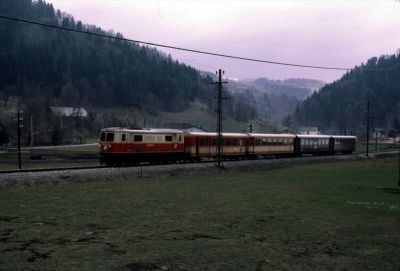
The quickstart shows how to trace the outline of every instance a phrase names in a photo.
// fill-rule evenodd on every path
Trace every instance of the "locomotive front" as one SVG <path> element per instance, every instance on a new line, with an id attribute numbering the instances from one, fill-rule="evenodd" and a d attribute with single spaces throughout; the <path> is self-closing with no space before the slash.
<path id="1" fill-rule="evenodd" d="M 136 164 L 142 162 L 160 163 L 165 162 L 171 162 L 183 159 L 184 149 L 184 140 L 182 131 L 169 129 L 141 129 L 135 130 L 123 128 L 106 128 L 101 130 L 99 146 L 100 156 L 100 163 L 108 165 L 127 165 Z"/>

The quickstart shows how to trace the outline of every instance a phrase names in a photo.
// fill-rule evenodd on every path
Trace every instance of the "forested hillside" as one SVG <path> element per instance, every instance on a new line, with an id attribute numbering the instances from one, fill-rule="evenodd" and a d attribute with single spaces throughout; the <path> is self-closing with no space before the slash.
<path id="1" fill-rule="evenodd" d="M 365 130 L 366 121 L 367 101 L 370 101 L 370 107 L 372 120 L 371 127 L 385 127 L 390 128 L 398 125 L 398 121 L 400 114 L 400 54 L 370 58 L 367 63 L 353 69 L 347 73 L 339 80 L 325 86 L 318 92 L 314 94 L 297 107 L 294 114 L 294 118 L 298 125 L 318 126 L 324 130 L 336 131 L 351 130 L 360 134 Z M 384 69 L 386 68 L 395 68 L 392 70 L 366 70 L 369 69 Z"/>
<path id="2" fill-rule="evenodd" d="M 40 104 L 50 103 L 68 106 L 87 105 L 109 106 L 133 103 L 140 104 L 150 104 L 159 109 L 169 111 L 175 111 L 182 110 L 207 86 L 196 70 L 183 64 L 177 62 L 153 49 L 122 41 L 64 31 L 48 29 L 38 26 L 2 20 L 0 25 L 1 71 L 0 89 L 5 96 L 35 97 L 35 103 Z M 0 13 L 20 18 L 24 18 L 73 29 L 111 35 L 98 27 L 86 25 L 70 16 L 64 15 L 59 11 L 55 11 L 52 6 L 42 1 L 32 2 L 28 0 L 1 0 L 0 5 Z M 122 37 L 118 32 L 115 36 Z"/>
<path id="3" fill-rule="evenodd" d="M 26 115 L 35 115 L 35 129 L 56 133 L 60 125 L 50 118 L 49 106 L 85 107 L 90 109 L 138 107 L 146 113 L 155 114 L 162 112 L 179 112 L 189 108 L 194 101 L 201 101 L 209 112 L 214 114 L 215 104 L 215 85 L 208 84 L 216 79 L 201 74 L 198 70 L 176 61 L 156 49 L 121 40 L 100 37 L 1 19 L 0 24 L 0 111 L 0 117 L 0 126 L 14 125 L 10 120 L 4 120 L 4 110 L 9 110 L 9 114 L 14 111 L 17 103 L 24 109 Z M 0 14 L 54 25 L 76 30 L 121 37 L 123 34 L 105 31 L 98 27 L 75 20 L 72 16 L 54 9 L 52 5 L 43 1 L 21 0 L 0 0 Z M 89 129 L 95 133 L 104 125 L 123 125 L 114 113 L 108 116 L 108 121 L 104 121 L 104 114 L 98 110 L 89 110 L 90 117 L 78 123 L 82 133 Z M 255 112 L 251 105 L 232 96 L 229 102 L 225 104 L 224 112 L 226 116 L 242 121 L 254 116 Z M 69 127 L 75 131 L 79 127 Z"/>

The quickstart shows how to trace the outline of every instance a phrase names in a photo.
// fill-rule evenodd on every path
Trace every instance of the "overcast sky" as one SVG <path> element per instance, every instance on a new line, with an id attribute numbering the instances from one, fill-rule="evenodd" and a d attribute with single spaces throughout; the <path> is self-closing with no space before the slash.
<path id="1" fill-rule="evenodd" d="M 73 15 L 77 19 L 89 24 L 94 24 L 106 30 L 112 29 L 121 33 L 127 38 L 223 54 L 274 61 L 300 64 L 351 68 L 373 56 L 395 53 L 400 46 L 400 0 L 374 1 L 229 1 L 174 1 L 162 0 L 158 1 L 110 0 L 49 0 L 55 8 Z M 323 80 L 329 82 L 340 78 L 344 71 L 318 70 L 254 63 L 164 49 L 159 49 L 170 54 L 175 58 L 199 69 L 213 72 L 220 68 L 224 69 L 228 77 L 243 79 L 265 77 L 273 79 L 298 78 L 310 78 Z"/>

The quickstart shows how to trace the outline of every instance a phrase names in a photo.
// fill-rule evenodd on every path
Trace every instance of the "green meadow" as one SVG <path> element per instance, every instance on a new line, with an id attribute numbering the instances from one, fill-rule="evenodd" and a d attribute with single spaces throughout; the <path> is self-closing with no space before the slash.
<path id="1" fill-rule="evenodd" d="M 16 187 L 0 190 L 0 270 L 400 270 L 400 194 L 397 186 L 398 160 L 391 158 L 344 162 L 337 162 L 261 171 L 211 173 L 198 176 L 187 176 L 147 179 L 92 180 L 34 187 Z"/>

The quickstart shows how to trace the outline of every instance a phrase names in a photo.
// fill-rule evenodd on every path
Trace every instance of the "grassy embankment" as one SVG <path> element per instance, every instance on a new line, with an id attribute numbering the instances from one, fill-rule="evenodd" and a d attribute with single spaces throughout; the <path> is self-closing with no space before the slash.
<path id="1" fill-rule="evenodd" d="M 232 270 L 397 270 L 400 266 L 400 195 L 396 191 L 397 169 L 397 160 L 387 159 L 312 165 L 266 171 L 215 174 L 207 176 L 177 177 L 157 179 L 99 181 L 87 183 L 73 183 L 56 186 L 46 185 L 34 188 L 16 188 L 0 191 L 0 269 L 16 270 Z"/>

